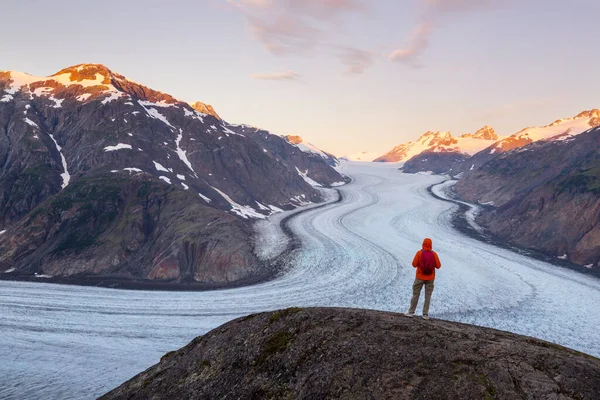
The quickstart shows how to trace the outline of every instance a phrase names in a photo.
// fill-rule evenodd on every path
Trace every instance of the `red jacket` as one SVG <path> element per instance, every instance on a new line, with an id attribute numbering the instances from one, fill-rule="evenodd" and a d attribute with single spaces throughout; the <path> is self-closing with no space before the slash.
<path id="1" fill-rule="evenodd" d="M 435 280 L 435 269 L 441 268 L 441 263 L 438 256 L 436 252 L 433 251 L 434 256 L 435 260 L 435 268 L 432 274 L 428 275 L 423 274 L 420 267 L 421 255 L 423 250 L 432 251 L 432 243 L 431 239 L 427 238 L 423 241 L 422 249 L 416 253 L 412 263 L 412 266 L 417 269 L 416 274 L 416 278 L 420 280 Z"/>

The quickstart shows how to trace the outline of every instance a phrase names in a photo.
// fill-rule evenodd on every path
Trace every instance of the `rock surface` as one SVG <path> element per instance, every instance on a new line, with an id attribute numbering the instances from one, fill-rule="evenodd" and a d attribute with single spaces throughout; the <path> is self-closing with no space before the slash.
<path id="1" fill-rule="evenodd" d="M 247 399 L 320 399 L 324 398 L 363 399 L 596 399 L 600 389 L 600 360 L 544 341 L 486 328 L 438 320 L 410 319 L 400 314 L 365 310 L 328 308 L 292 309 L 248 316 L 232 321 L 194 340 L 180 350 L 168 353 L 157 364 L 105 395 L 101 399 L 209 399 L 224 398 Z"/>

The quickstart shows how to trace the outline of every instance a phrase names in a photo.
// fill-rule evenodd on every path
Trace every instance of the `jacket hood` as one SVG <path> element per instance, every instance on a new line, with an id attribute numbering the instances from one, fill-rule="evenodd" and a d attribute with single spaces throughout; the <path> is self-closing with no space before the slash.
<path id="1" fill-rule="evenodd" d="M 429 238 L 425 238 L 422 245 L 422 249 L 424 250 L 431 251 L 432 249 L 432 240 Z"/>

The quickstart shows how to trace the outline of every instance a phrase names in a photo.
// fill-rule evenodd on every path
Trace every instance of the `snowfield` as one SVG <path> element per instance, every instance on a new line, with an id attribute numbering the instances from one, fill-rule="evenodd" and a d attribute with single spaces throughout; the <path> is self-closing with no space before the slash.
<path id="1" fill-rule="evenodd" d="M 597 329 L 600 324 L 600 280 L 477 241 L 453 230 L 449 220 L 456 206 L 433 198 L 427 192 L 427 187 L 444 179 L 439 176 L 401 174 L 396 165 L 383 163 L 345 163 L 339 168 L 354 181 L 338 188 L 344 198 L 340 201 L 304 212 L 291 219 L 289 226 L 302 241 L 302 249 L 293 254 L 293 262 L 283 274 L 274 280 L 254 286 L 206 292 L 157 292 L 117 290 L 36 283 L 0 281 L 0 334 L 4 344 L 0 349 L 0 398 L 43 398 L 47 399 L 94 398 L 157 362 L 163 354 L 187 344 L 190 340 L 231 319 L 251 313 L 293 306 L 333 306 L 356 307 L 405 312 L 409 303 L 414 271 L 410 264 L 424 237 L 431 237 L 442 262 L 442 269 L 438 271 L 430 312 L 431 317 L 482 325 L 546 339 L 600 357 Z M 268 237 L 261 242 L 261 256 L 273 255 L 286 245 L 281 230 L 262 221 L 259 230 Z"/>

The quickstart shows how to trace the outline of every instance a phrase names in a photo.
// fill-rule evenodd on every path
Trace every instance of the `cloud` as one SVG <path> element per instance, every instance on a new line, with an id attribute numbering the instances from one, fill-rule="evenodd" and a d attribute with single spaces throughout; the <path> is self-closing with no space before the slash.
<path id="1" fill-rule="evenodd" d="M 353 74 L 361 73 L 374 62 L 374 58 L 370 53 L 357 50 L 351 51 L 346 49 L 340 57 L 339 53 L 340 46 L 328 43 L 328 35 L 335 30 L 334 24 L 337 18 L 344 15 L 361 13 L 368 10 L 367 2 L 363 0 L 228 0 L 228 3 L 236 7 L 245 17 L 250 34 L 271 54 L 281 56 L 290 54 L 309 53 L 316 51 L 328 51 L 333 56 L 337 55 L 347 67 L 347 72 Z M 331 49 L 336 49 L 332 54 Z"/>
<path id="2" fill-rule="evenodd" d="M 376 54 L 371 52 L 354 48 L 344 48 L 342 52 L 339 57 L 342 62 L 347 68 L 345 72 L 350 75 L 355 74 L 361 74 L 374 63 Z"/>
<path id="3" fill-rule="evenodd" d="M 298 80 L 302 76 L 288 69 L 287 71 L 272 73 L 261 73 L 251 74 L 250 77 L 257 80 Z"/>
<path id="4" fill-rule="evenodd" d="M 429 45 L 430 34 L 432 30 L 431 23 L 425 21 L 419 24 L 413 33 L 408 46 L 406 48 L 394 50 L 388 57 L 393 61 L 397 61 L 407 63 L 417 67 L 416 61 L 421 54 Z"/>
<path id="5" fill-rule="evenodd" d="M 394 50 L 388 56 L 390 60 L 404 63 L 414 67 L 419 66 L 418 60 L 421 55 L 429 45 L 431 35 L 435 28 L 439 26 L 441 18 L 445 15 L 463 13 L 483 9 L 492 8 L 503 4 L 501 0 L 421 0 L 422 15 L 419 23 L 410 38 L 406 47 Z"/>

